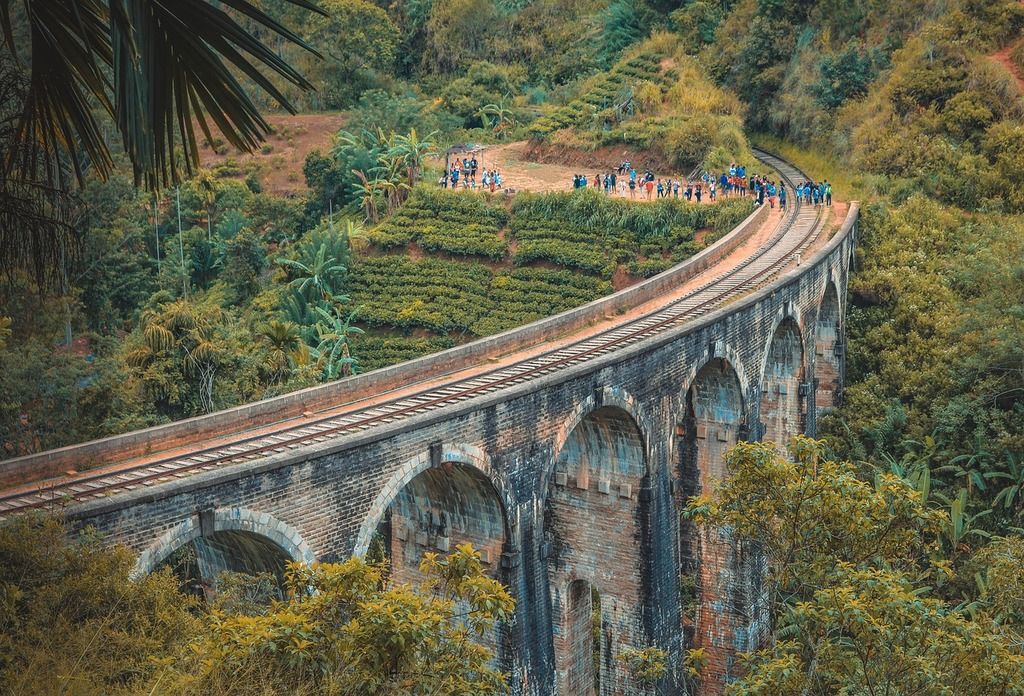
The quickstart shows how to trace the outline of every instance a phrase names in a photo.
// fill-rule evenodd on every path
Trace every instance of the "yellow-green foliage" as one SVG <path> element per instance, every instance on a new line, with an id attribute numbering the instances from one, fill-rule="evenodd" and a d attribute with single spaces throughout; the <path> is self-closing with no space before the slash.
<path id="1" fill-rule="evenodd" d="M 774 633 L 765 643 L 769 646 L 746 657 L 746 672 L 727 689 L 733 696 L 796 696 L 801 694 L 868 693 L 875 689 L 890 693 L 1004 694 L 1024 690 L 1024 660 L 1003 629 L 993 623 L 991 616 L 979 611 L 970 619 L 953 604 L 933 595 L 932 587 L 950 579 L 948 562 L 939 559 L 937 539 L 950 520 L 944 512 L 927 508 L 923 496 L 905 481 L 887 472 L 873 483 L 859 479 L 854 465 L 825 458 L 821 444 L 798 436 L 786 457 L 771 443 L 739 444 L 727 455 L 727 475 L 712 493 L 690 500 L 686 514 L 709 528 L 727 528 L 741 540 L 754 543 L 768 564 L 765 595 Z M 1009 542 L 1016 553 L 1006 554 L 1008 563 L 1020 555 L 1022 538 Z"/>
<path id="2" fill-rule="evenodd" d="M 129 578 L 136 559 L 127 548 L 107 549 L 96 536 L 85 534 L 68 539 L 65 528 L 54 519 L 28 516 L 0 523 L 0 691 L 5 694 L 42 696 L 70 694 L 77 696 L 104 696 L 146 693 L 145 684 L 159 668 L 160 661 L 184 656 L 186 644 L 201 628 L 190 612 L 192 601 L 178 592 L 176 580 L 166 573 L 155 573 L 136 580 Z"/>
<path id="3" fill-rule="evenodd" d="M 426 579 L 417 586 L 389 583 L 383 569 L 356 558 L 337 564 L 291 565 L 287 573 L 288 599 L 272 604 L 263 615 L 231 616 L 213 611 L 203 638 L 194 645 L 194 660 L 184 661 L 162 674 L 152 693 L 182 695 L 316 694 L 326 696 L 372 696 L 454 694 L 487 695 L 505 693 L 505 676 L 494 667 L 494 652 L 478 639 L 512 616 L 515 602 L 499 582 L 485 576 L 479 554 L 466 543 L 444 559 L 427 552 L 419 568 Z"/>
<path id="4" fill-rule="evenodd" d="M 606 145 L 625 144 L 649 151 L 678 168 L 688 170 L 696 165 L 711 170 L 720 170 L 735 162 L 752 165 L 754 161 L 743 131 L 744 108 L 736 96 L 716 86 L 694 58 L 687 55 L 679 38 L 667 32 L 660 32 L 628 51 L 612 69 L 589 80 L 580 90 L 581 96 L 535 121 L 530 128 L 531 137 L 591 148 Z"/>
<path id="5" fill-rule="evenodd" d="M 838 413 L 846 425 L 828 428 L 832 442 L 846 442 L 852 457 L 878 459 L 902 449 L 902 438 L 920 441 L 933 432 L 944 448 L 960 452 L 979 437 L 988 459 L 974 463 L 974 471 L 1004 470 L 1005 458 L 1024 447 L 1022 424 L 1013 404 L 1024 384 L 1020 370 L 1006 368 L 1019 364 L 1024 326 L 1019 309 L 1024 301 L 1020 280 L 1024 255 L 1024 227 L 1018 217 L 968 214 L 917 195 L 896 210 L 884 205 L 867 206 L 862 215 L 859 271 L 851 283 L 852 302 L 848 312 L 849 344 L 845 401 Z M 901 404 L 894 431 L 885 408 L 895 400 Z M 857 451 L 847 438 L 850 432 L 862 438 L 864 450 Z M 998 492 L 991 489 L 976 494 L 990 501 Z"/>

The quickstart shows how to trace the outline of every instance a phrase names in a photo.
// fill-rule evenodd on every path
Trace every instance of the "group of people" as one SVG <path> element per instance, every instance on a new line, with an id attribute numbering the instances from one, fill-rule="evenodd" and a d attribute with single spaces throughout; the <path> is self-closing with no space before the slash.
<path id="1" fill-rule="evenodd" d="M 832 187 L 828 180 L 825 180 L 816 184 L 809 181 L 801 182 L 796 188 L 796 194 L 797 198 L 807 204 L 811 204 L 816 206 L 823 205 L 829 208 L 832 204 Z"/>
<path id="2" fill-rule="evenodd" d="M 649 200 L 656 198 L 683 198 L 700 202 L 705 192 L 712 201 L 717 198 L 717 186 L 715 180 L 690 182 L 681 179 L 657 178 L 651 170 L 647 169 L 641 174 L 626 160 L 614 170 L 595 174 L 591 179 L 584 174 L 574 174 L 572 185 L 574 190 L 592 188 L 607 195 L 628 196 L 633 199 L 637 198 L 637 193 Z"/>
<path id="3" fill-rule="evenodd" d="M 688 201 L 702 202 L 704 195 L 711 201 L 717 200 L 719 192 L 726 196 L 754 196 L 760 206 L 767 202 L 772 209 L 777 204 L 785 210 L 790 195 L 783 182 L 776 182 L 763 175 L 747 175 L 745 167 L 734 163 L 719 175 L 704 172 L 698 180 L 692 182 L 685 179 L 659 178 L 648 168 L 641 174 L 626 160 L 615 169 L 595 174 L 591 179 L 585 174 L 574 174 L 572 185 L 574 190 L 591 188 L 608 196 L 615 195 L 636 199 L 638 192 L 649 201 L 655 198 L 683 198 Z M 455 158 L 438 182 L 441 187 L 491 191 L 502 190 L 502 175 L 499 170 L 482 168 L 475 155 L 470 158 Z M 832 187 L 828 181 L 817 182 L 805 181 L 797 185 L 794 194 L 798 201 L 810 205 L 832 206 Z"/>
<path id="4" fill-rule="evenodd" d="M 437 183 L 443 188 L 459 189 L 460 185 L 465 189 L 491 191 L 501 190 L 503 181 L 501 172 L 497 169 L 482 168 L 475 155 L 471 158 L 455 158 L 452 164 L 448 167 Z M 478 185 L 478 170 L 480 174 Z"/>
<path id="5" fill-rule="evenodd" d="M 731 164 L 728 170 L 717 176 L 705 171 L 697 181 L 688 181 L 684 179 L 657 178 L 649 168 L 640 174 L 628 161 L 624 161 L 617 169 L 603 173 L 596 173 L 592 179 L 583 174 L 573 175 L 573 190 L 592 188 L 607 195 L 628 196 L 635 199 L 638 191 L 649 200 L 655 198 L 684 198 L 688 201 L 701 202 L 706 192 L 709 201 L 716 201 L 720 191 L 726 196 L 752 196 L 760 206 L 766 203 L 773 209 L 777 203 L 782 210 L 786 208 L 789 198 L 785 183 L 775 181 L 763 175 L 748 175 L 743 165 Z M 811 205 L 832 206 L 832 188 L 830 183 L 826 180 L 818 183 L 805 181 L 797 185 L 794 194 L 798 201 Z"/>

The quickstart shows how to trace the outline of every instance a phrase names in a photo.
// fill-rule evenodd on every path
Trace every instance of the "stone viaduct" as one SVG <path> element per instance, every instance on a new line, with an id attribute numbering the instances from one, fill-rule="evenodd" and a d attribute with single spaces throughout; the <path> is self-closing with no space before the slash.
<path id="1" fill-rule="evenodd" d="M 397 578 L 412 579 L 424 551 L 443 551 L 469 540 L 480 550 L 487 570 L 506 584 L 517 601 L 516 617 L 494 637 L 501 665 L 509 672 L 514 693 L 526 696 L 592 694 L 597 675 L 600 694 L 641 694 L 616 657 L 625 646 L 658 646 L 669 651 L 671 671 L 658 693 L 683 693 L 682 656 L 689 647 L 704 646 L 710 659 L 699 694 L 717 694 L 735 671 L 735 653 L 755 647 L 764 630 L 755 556 L 731 543 L 726 533 L 697 531 L 679 516 L 684 501 L 723 475 L 725 450 L 738 441 L 763 439 L 783 444 L 796 433 L 815 433 L 817 417 L 840 399 L 843 369 L 843 316 L 857 217 L 855 204 L 843 225 L 811 258 L 751 293 L 700 318 L 624 348 L 521 384 L 390 424 L 109 497 L 76 504 L 66 514 L 77 525 L 90 525 L 139 553 L 138 572 L 151 570 L 184 544 L 196 545 L 208 567 L 246 570 L 278 568 L 283 560 L 328 561 L 366 553 L 375 537 L 385 543 Z M 592 631 L 591 616 L 594 602 L 599 601 L 600 631 Z"/>

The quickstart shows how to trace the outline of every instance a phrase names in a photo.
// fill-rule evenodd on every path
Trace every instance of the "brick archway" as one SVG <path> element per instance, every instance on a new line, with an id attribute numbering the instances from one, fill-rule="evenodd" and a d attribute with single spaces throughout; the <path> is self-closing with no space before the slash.
<path id="1" fill-rule="evenodd" d="M 432 467 L 435 463 L 431 458 L 431 451 L 427 448 L 424 452 L 409 459 L 397 469 L 375 498 L 361 525 L 353 552 L 355 556 L 365 556 L 375 533 L 401 491 L 418 476 Z M 450 463 L 473 468 L 489 481 L 501 505 L 505 530 L 505 539 L 510 543 L 515 544 L 517 524 L 509 515 L 515 508 L 507 481 L 492 467 L 489 457 L 478 447 L 468 444 L 443 444 L 440 448 L 436 464 Z"/>
<path id="2" fill-rule="evenodd" d="M 806 383 L 806 359 L 802 330 L 796 318 L 791 314 L 786 314 L 774 327 L 765 349 L 762 364 L 759 406 L 759 439 L 776 443 L 783 451 L 792 436 L 804 432 L 806 425 L 806 408 L 810 397 Z"/>
<path id="3" fill-rule="evenodd" d="M 551 617 L 556 627 L 552 645 L 555 658 L 557 693 L 575 696 L 588 696 L 593 693 L 594 668 L 579 664 L 581 645 L 593 645 L 580 635 L 580 612 L 590 607 L 589 593 L 584 604 L 572 588 L 600 588 L 602 628 L 600 678 L 601 694 L 618 694 L 627 689 L 627 676 L 617 665 L 616 657 L 626 646 L 641 647 L 647 643 L 642 618 L 644 599 L 650 591 L 648 580 L 643 574 L 645 552 L 643 512 L 648 504 L 640 493 L 651 470 L 644 440 L 637 418 L 619 404 L 633 405 L 625 393 L 606 391 L 580 405 L 592 410 L 576 409 L 570 419 L 554 459 L 544 498 L 544 534 Z"/>
<path id="4" fill-rule="evenodd" d="M 688 578 L 691 582 L 686 584 L 692 596 L 687 596 L 683 613 L 684 634 L 690 646 L 706 650 L 707 666 L 703 671 L 701 694 L 719 694 L 737 653 L 747 649 L 747 618 L 740 612 L 743 582 L 748 578 L 743 559 L 728 530 L 698 528 L 684 520 L 680 528 L 680 578 Z M 749 437 L 747 428 L 748 409 L 740 376 L 732 363 L 724 357 L 712 357 L 699 368 L 686 390 L 686 412 L 680 458 L 682 489 L 678 501 L 683 504 L 687 497 L 707 491 L 725 475 L 725 459 L 727 451 L 738 442 Z"/>
<path id="5" fill-rule="evenodd" d="M 830 409 L 838 404 L 841 394 L 842 366 L 842 308 L 836 285 L 833 280 L 828 280 L 816 311 L 814 335 L 814 403 L 817 414 Z"/>
<path id="6" fill-rule="evenodd" d="M 314 554 L 297 530 L 269 514 L 245 508 L 228 508 L 213 511 L 213 532 L 243 532 L 265 539 L 280 548 L 291 561 L 311 564 L 316 560 Z M 137 577 L 150 572 L 177 550 L 200 537 L 202 530 L 197 516 L 193 515 L 184 519 L 166 532 L 140 554 L 132 575 Z"/>

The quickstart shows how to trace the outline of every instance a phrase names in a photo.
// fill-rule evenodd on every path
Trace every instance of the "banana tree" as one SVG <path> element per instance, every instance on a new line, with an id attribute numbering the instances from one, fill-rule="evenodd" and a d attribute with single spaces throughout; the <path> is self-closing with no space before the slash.
<path id="1" fill-rule="evenodd" d="M 353 174 L 359 179 L 359 183 L 354 185 L 354 189 L 360 198 L 360 204 L 363 210 L 365 219 L 368 223 L 375 224 L 379 219 L 377 200 L 379 193 L 379 181 L 375 179 L 371 181 L 363 171 L 352 169 Z"/>
<path id="2" fill-rule="evenodd" d="M 422 139 L 418 136 L 415 128 L 411 128 L 408 135 L 395 135 L 391 146 L 388 152 L 388 157 L 399 157 L 406 167 L 407 179 L 409 188 L 415 186 L 416 181 L 421 172 L 425 160 L 436 152 L 437 148 L 434 139 L 439 132 L 435 130 Z"/>
<path id="3" fill-rule="evenodd" d="M 317 362 L 322 371 L 322 380 L 326 381 L 349 376 L 355 373 L 357 366 L 357 359 L 351 356 L 349 345 L 349 337 L 365 333 L 360 328 L 351 325 L 359 309 L 355 310 L 343 317 L 336 305 L 330 312 L 321 307 L 314 308 L 322 319 L 316 325 L 318 344 L 312 351 L 317 358 Z"/>
<path id="4" fill-rule="evenodd" d="M 297 260 L 284 258 L 278 260 L 279 264 L 296 270 L 300 275 L 291 282 L 291 287 L 297 287 L 300 292 L 305 294 L 311 289 L 324 303 L 337 302 L 348 302 L 348 297 L 335 294 L 331 278 L 345 271 L 345 267 L 338 263 L 336 259 L 328 254 L 327 245 L 322 243 L 311 262 L 307 264 Z"/>
<path id="5" fill-rule="evenodd" d="M 984 469 L 987 469 L 992 456 L 987 450 L 984 443 L 980 437 L 976 437 L 973 445 L 972 452 L 953 457 L 948 464 L 935 469 L 935 474 L 944 474 L 949 473 L 965 481 L 969 493 L 973 494 L 974 490 L 985 491 L 987 487 L 985 480 Z"/>
<path id="6" fill-rule="evenodd" d="M 411 189 L 409 184 L 403 180 L 402 171 L 406 164 L 403 158 L 395 156 L 383 156 L 379 159 L 380 165 L 374 170 L 376 175 L 375 182 L 377 190 L 381 191 L 384 197 L 388 213 L 392 212 L 402 204 Z"/>
<path id="7" fill-rule="evenodd" d="M 973 515 L 968 512 L 968 492 L 965 488 L 961 488 L 956 496 L 950 499 L 940 494 L 935 494 L 949 505 L 949 519 L 941 534 L 943 540 L 950 554 L 956 555 L 962 552 L 969 553 L 972 546 L 967 542 L 972 538 L 982 540 L 990 538 L 991 534 L 987 531 L 977 526 L 978 521 L 991 514 L 991 509 L 983 510 Z"/>
<path id="8" fill-rule="evenodd" d="M 518 123 L 511 109 L 505 106 L 503 102 L 496 104 L 492 103 L 484 106 L 478 111 L 478 115 L 486 127 L 491 129 L 495 136 L 502 140 Z"/>
<path id="9" fill-rule="evenodd" d="M 985 473 L 985 478 L 1007 481 L 1007 485 L 998 492 L 993 501 L 993 508 L 997 507 L 1001 504 L 1007 512 L 1012 510 L 1014 515 L 1019 517 L 1024 509 L 1024 464 L 1020 464 L 1013 453 L 1007 453 L 1006 471 L 994 471 Z"/>

